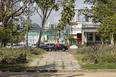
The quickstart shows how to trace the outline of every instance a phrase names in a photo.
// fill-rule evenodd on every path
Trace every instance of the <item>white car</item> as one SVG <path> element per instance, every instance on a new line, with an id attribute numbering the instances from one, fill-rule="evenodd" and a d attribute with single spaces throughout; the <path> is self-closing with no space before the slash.
<path id="1" fill-rule="evenodd" d="M 14 44 L 12 48 L 17 48 L 24 47 L 18 44 L 15 45 Z M 11 48 L 11 46 L 6 46 L 7 48 Z"/>

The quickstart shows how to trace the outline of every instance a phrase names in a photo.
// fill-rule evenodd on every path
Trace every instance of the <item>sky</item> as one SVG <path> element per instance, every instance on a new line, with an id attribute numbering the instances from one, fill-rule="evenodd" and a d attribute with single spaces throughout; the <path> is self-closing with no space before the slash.
<path id="1" fill-rule="evenodd" d="M 60 22 L 58 21 L 61 17 L 61 14 L 60 14 L 62 10 L 63 9 L 58 9 L 60 10 L 56 12 L 54 11 L 53 10 L 49 17 L 46 23 L 46 25 L 49 21 L 50 22 L 53 24 L 58 24 Z M 84 1 L 83 3 L 84 0 L 76 0 L 75 4 L 75 8 L 79 8 L 90 7 L 90 5 L 84 4 Z M 36 23 L 40 25 L 40 21 L 41 21 L 39 16 L 40 15 L 36 14 L 31 17 L 32 21 L 32 23 Z"/>

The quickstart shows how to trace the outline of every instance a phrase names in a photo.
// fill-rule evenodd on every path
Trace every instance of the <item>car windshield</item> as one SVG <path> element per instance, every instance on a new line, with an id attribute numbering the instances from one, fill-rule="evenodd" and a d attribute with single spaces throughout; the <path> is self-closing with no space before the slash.
<path id="1" fill-rule="evenodd" d="M 15 46 L 21 46 L 18 44 L 16 45 L 12 45 Z"/>

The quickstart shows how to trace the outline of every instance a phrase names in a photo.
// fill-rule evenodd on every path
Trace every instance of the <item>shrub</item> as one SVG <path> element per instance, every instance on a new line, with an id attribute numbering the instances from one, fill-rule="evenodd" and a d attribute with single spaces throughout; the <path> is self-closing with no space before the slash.
<path id="1" fill-rule="evenodd" d="M 80 48 L 76 50 L 75 54 L 86 54 L 86 56 L 92 60 L 95 59 L 97 59 L 98 62 L 110 62 L 108 63 L 112 62 L 116 62 L 116 48 L 115 50 L 116 46 L 115 45 L 113 46 L 107 45 L 103 45 L 97 44 L 99 45 L 95 45 L 87 47 Z M 112 57 L 111 52 L 112 51 L 114 55 Z"/>
<path id="2" fill-rule="evenodd" d="M 21 53 L 26 56 L 28 56 L 32 54 L 36 54 L 35 53 L 39 55 L 43 53 L 45 53 L 45 51 L 41 49 L 35 48 L 27 48 L 24 47 L 20 48 L 1 48 L 0 51 L 0 57 L 3 59 L 7 57 L 8 56 L 14 56 L 19 53 Z"/>

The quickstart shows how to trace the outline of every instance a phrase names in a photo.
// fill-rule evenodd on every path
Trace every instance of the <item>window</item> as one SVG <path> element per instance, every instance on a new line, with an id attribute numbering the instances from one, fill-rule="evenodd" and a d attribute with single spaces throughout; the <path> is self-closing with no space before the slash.
<path id="1" fill-rule="evenodd" d="M 93 41 L 93 33 L 87 33 L 87 40 L 89 41 Z"/>
<path id="2" fill-rule="evenodd" d="M 81 33 L 77 33 L 77 38 L 81 38 L 82 36 L 82 34 Z"/>

